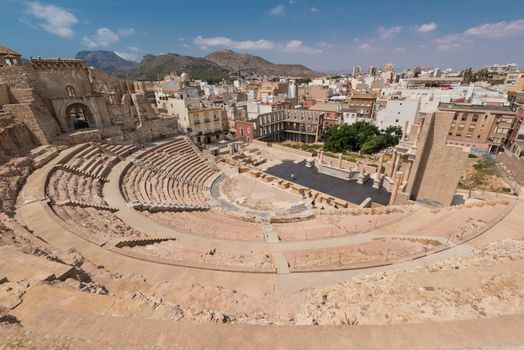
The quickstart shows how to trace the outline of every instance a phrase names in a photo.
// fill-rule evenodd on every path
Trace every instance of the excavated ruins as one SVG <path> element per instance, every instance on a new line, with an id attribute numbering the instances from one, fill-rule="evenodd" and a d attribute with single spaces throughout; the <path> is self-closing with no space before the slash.
<path id="1" fill-rule="evenodd" d="M 132 104 L 123 96 L 119 121 L 105 136 L 86 140 L 75 132 L 48 142 L 26 137 L 26 123 L 0 129 L 0 202 L 0 345 L 9 348 L 310 348 L 483 348 L 516 348 L 523 343 L 524 311 L 524 203 L 516 196 L 480 197 L 460 205 L 433 207 L 414 202 L 396 205 L 361 207 L 266 173 L 264 167 L 199 150 L 186 135 L 154 137 L 167 123 L 141 113 L 140 98 L 134 95 Z M 304 157 L 291 152 L 264 150 L 257 157 L 270 154 L 273 162 L 288 160 L 300 162 Z M 34 70 L 45 64 L 59 67 L 61 63 L 36 60 Z M 10 102 L 4 110 L 16 111 Z M 253 151 L 246 151 L 244 157 L 253 157 Z M 126 133 L 135 124 L 132 137 Z M 38 103 L 17 101 L 20 105 Z"/>

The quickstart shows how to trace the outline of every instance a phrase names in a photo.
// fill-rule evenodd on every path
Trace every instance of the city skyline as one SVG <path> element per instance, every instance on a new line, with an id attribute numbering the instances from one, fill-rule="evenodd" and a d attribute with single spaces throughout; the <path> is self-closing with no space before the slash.
<path id="1" fill-rule="evenodd" d="M 94 0 L 77 3 L 69 1 L 28 1 L 6 0 L 0 26 L 4 33 L 17 33 L 16 37 L 4 37 L 1 43 L 18 51 L 24 56 L 71 57 L 81 50 L 112 50 L 123 58 L 139 62 L 145 53 L 158 54 L 170 52 L 201 57 L 219 49 L 226 48 L 263 57 L 276 63 L 299 63 L 320 71 L 350 70 L 352 66 L 381 66 L 390 61 L 397 67 L 424 66 L 437 66 L 444 68 L 480 67 L 495 63 L 511 63 L 524 64 L 524 48 L 517 43 L 524 38 L 524 3 L 510 0 L 498 2 L 501 11 L 488 11 L 488 1 L 462 2 L 441 1 L 437 4 L 430 2 L 423 4 L 411 0 L 400 3 L 381 1 L 372 4 L 360 3 L 305 1 L 295 0 L 249 3 L 234 1 L 223 4 L 207 2 L 146 6 L 138 2 L 105 2 Z"/>

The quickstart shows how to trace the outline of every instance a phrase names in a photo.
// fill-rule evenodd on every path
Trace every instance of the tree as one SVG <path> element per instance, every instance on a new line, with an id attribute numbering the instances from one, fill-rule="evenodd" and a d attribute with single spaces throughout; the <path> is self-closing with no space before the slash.
<path id="1" fill-rule="evenodd" d="M 494 160 L 487 158 L 483 158 L 485 159 L 480 159 L 477 163 L 473 165 L 473 169 L 467 173 L 466 178 L 462 181 L 462 185 L 468 190 L 468 198 L 470 198 L 472 190 L 484 186 L 489 178 L 490 177 L 496 174 L 496 165 Z"/>
<path id="2" fill-rule="evenodd" d="M 378 152 L 383 149 L 398 144 L 403 130 L 399 127 L 389 127 L 385 130 L 380 130 L 375 125 L 361 121 L 348 125 L 337 125 L 327 130 L 324 136 L 324 146 L 325 150 L 333 152 L 360 151 L 367 153 L 373 153 Z"/>
<path id="3" fill-rule="evenodd" d="M 387 143 L 386 136 L 384 135 L 377 135 L 370 138 L 362 145 L 361 150 L 363 153 L 370 154 L 376 153 L 383 149 L 387 147 Z"/>
<path id="4" fill-rule="evenodd" d="M 387 146 L 385 147 L 390 147 L 398 144 L 399 143 L 402 136 L 402 128 L 399 126 L 388 126 L 385 130 L 380 131 L 385 137 Z"/>

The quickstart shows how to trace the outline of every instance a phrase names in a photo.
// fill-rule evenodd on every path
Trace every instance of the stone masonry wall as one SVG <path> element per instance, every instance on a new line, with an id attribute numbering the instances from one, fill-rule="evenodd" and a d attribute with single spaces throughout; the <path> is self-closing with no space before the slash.
<path id="1" fill-rule="evenodd" d="M 453 117 L 453 112 L 439 112 L 427 116 L 423 128 L 420 134 L 421 138 L 418 143 L 419 148 L 414 165 L 414 175 L 410 179 L 408 190 L 412 199 L 432 205 L 451 205 L 453 197 L 457 187 L 469 153 L 461 147 L 446 145 L 448 133 Z"/>

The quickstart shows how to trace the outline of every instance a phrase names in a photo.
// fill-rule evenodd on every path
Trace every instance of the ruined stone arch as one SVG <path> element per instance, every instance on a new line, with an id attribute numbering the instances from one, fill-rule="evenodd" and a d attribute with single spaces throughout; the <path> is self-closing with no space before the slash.
<path id="1" fill-rule="evenodd" d="M 66 108 L 65 116 L 68 124 L 72 129 L 76 129 L 89 128 L 94 126 L 95 124 L 93 119 L 93 115 L 89 107 L 84 104 L 80 103 L 73 103 Z"/>

